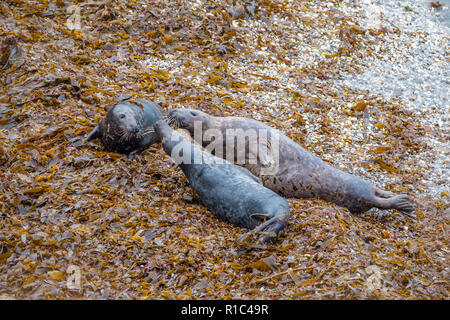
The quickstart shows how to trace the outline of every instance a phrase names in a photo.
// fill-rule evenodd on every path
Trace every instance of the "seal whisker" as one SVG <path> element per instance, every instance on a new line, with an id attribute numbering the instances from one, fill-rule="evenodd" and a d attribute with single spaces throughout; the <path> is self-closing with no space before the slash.
<path id="1" fill-rule="evenodd" d="M 119 139 L 119 143 L 123 142 L 123 132 L 122 128 L 118 127 L 117 130 L 117 136 Z"/>
<path id="2" fill-rule="evenodd" d="M 132 132 L 128 132 L 127 135 L 127 142 L 130 142 L 135 136 Z"/>
<path id="3" fill-rule="evenodd" d="M 127 141 L 127 132 L 123 130 L 121 130 L 119 142 L 122 143 L 126 141 Z"/>
<path id="4" fill-rule="evenodd" d="M 155 130 L 153 129 L 147 129 L 143 131 L 142 132 L 142 137 L 149 134 L 154 133 L 155 133 Z"/>
<path id="5" fill-rule="evenodd" d="M 168 124 L 172 125 L 173 124 L 174 124 L 176 120 L 172 115 L 168 115 Z"/>
<path id="6" fill-rule="evenodd" d="M 127 138 L 128 132 L 128 131 L 124 129 L 122 129 L 122 134 L 123 140 L 121 141 L 127 141 L 128 137 Z"/>

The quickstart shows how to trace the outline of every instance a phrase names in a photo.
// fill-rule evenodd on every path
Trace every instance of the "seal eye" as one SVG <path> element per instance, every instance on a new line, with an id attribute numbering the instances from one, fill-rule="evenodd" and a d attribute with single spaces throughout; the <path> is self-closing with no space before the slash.
<path id="1" fill-rule="evenodd" d="M 196 116 L 198 114 L 196 112 L 192 111 L 190 112 L 192 116 Z"/>
<path id="2" fill-rule="evenodd" d="M 121 119 L 125 118 L 125 114 L 120 114 L 119 118 Z"/>

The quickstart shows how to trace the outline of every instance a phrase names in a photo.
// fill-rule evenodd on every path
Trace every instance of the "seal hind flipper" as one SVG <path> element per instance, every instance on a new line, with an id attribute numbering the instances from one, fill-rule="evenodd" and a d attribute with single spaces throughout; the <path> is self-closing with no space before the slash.
<path id="1" fill-rule="evenodd" d="M 391 198 L 394 204 L 394 208 L 403 213 L 404 214 L 408 215 L 409 217 L 416 218 L 415 207 L 414 203 L 413 202 L 406 194 L 401 194 Z"/>
<path id="2" fill-rule="evenodd" d="M 238 243 L 241 243 L 253 234 L 258 233 L 262 234 L 264 237 L 258 241 L 265 243 L 274 238 L 277 237 L 281 230 L 286 226 L 289 215 L 288 213 L 283 213 L 274 216 L 265 222 L 259 225 L 253 229 L 239 237 L 237 240 Z M 270 217 L 270 215 L 262 213 L 255 213 L 250 216 L 259 216 Z"/>
<path id="3" fill-rule="evenodd" d="M 376 196 L 383 198 L 389 198 L 393 196 L 395 196 L 395 194 L 389 191 L 387 191 L 380 189 L 376 187 L 373 188 L 373 189 Z"/>
<path id="4" fill-rule="evenodd" d="M 408 215 L 409 217 L 416 218 L 414 202 L 405 194 L 396 195 L 389 198 L 374 197 L 377 202 L 375 206 L 382 209 L 395 209 L 399 211 L 404 214 Z"/>

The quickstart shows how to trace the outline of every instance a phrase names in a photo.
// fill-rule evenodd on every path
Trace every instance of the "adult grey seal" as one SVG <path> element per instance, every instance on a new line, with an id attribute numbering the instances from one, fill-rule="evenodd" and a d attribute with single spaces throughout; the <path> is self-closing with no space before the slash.
<path id="1" fill-rule="evenodd" d="M 181 128 L 186 129 L 197 142 L 206 148 L 210 142 L 204 135 L 209 131 L 218 131 L 222 136 L 223 148 L 227 149 L 229 142 L 244 138 L 245 144 L 240 150 L 234 145 L 227 150 L 233 149 L 234 154 L 230 161 L 235 161 L 238 153 L 243 152 L 246 160 L 240 164 L 261 178 L 263 185 L 285 197 L 304 198 L 319 198 L 347 208 L 353 213 L 362 213 L 374 207 L 381 209 L 396 209 L 409 216 L 415 217 L 413 202 L 404 194 L 396 195 L 378 188 L 369 182 L 333 167 L 301 147 L 289 138 L 279 131 L 255 120 L 241 117 L 215 117 L 198 110 L 186 109 L 172 109 L 168 115 L 169 121 Z M 267 166 L 276 163 L 276 172 L 265 174 Z M 258 132 L 257 141 L 248 139 L 248 132 Z M 275 148 L 271 141 L 277 141 Z M 252 164 L 248 159 L 255 159 Z M 225 157 L 226 153 L 224 151 L 221 156 Z"/>
<path id="2" fill-rule="evenodd" d="M 286 224 L 289 216 L 289 205 L 284 199 L 271 190 L 263 186 L 258 178 L 244 168 L 235 165 L 201 150 L 185 139 L 177 132 L 172 129 L 164 120 L 159 120 L 154 127 L 156 132 L 160 136 L 164 150 L 178 165 L 184 173 L 201 200 L 209 210 L 213 212 L 221 219 L 237 226 L 251 229 L 251 231 L 239 237 L 238 242 L 242 241 L 253 233 L 263 233 L 262 242 L 266 242 L 276 236 Z"/>
<path id="3" fill-rule="evenodd" d="M 102 143 L 106 150 L 132 156 L 140 153 L 146 149 L 152 144 L 160 142 L 159 136 L 153 130 L 153 125 L 162 118 L 163 111 L 158 104 L 154 102 L 142 99 L 137 99 L 132 102 L 122 102 L 109 109 L 106 115 L 92 131 L 86 136 L 85 141 L 100 137 Z"/>

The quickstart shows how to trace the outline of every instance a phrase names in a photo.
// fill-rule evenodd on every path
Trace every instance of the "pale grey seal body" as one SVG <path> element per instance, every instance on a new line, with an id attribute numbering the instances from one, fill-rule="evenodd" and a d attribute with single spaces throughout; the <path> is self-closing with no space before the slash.
<path id="1" fill-rule="evenodd" d="M 213 212 L 221 219 L 237 226 L 252 230 L 240 237 L 239 242 L 252 233 L 260 232 L 264 234 L 262 241 L 265 242 L 276 236 L 286 224 L 289 216 L 289 206 L 287 201 L 271 190 L 263 186 L 258 178 L 244 168 L 235 165 L 201 150 L 185 139 L 168 125 L 165 121 L 161 120 L 154 125 L 155 131 L 160 137 L 165 151 L 178 165 L 184 173 L 201 200 L 209 210 Z"/>
<path id="2" fill-rule="evenodd" d="M 153 132 L 153 126 L 162 116 L 162 110 L 158 104 L 154 102 L 142 99 L 136 99 L 134 103 L 128 102 L 122 102 L 110 108 L 107 114 L 91 132 L 86 136 L 85 140 L 90 140 L 96 138 L 100 138 L 102 143 L 106 150 L 119 153 L 132 155 L 141 153 L 151 145 L 160 142 L 158 135 Z"/>
<path id="3" fill-rule="evenodd" d="M 256 142 L 246 138 L 244 150 L 234 150 L 235 154 L 232 158 L 236 159 L 238 152 L 244 152 L 246 163 L 239 164 L 261 178 L 263 185 L 285 197 L 302 198 L 319 198 L 347 208 L 353 213 L 362 213 L 374 207 L 382 209 L 396 209 L 410 216 L 415 216 L 413 203 L 406 194 L 395 195 L 390 192 L 379 189 L 369 182 L 333 167 L 301 147 L 279 131 L 253 119 L 238 117 L 214 117 L 198 110 L 186 109 L 174 109 L 169 112 L 168 118 L 179 127 L 188 130 L 191 135 L 198 143 L 207 148 L 210 141 L 205 139 L 205 134 L 194 133 L 194 125 L 204 133 L 211 129 L 222 133 L 223 149 L 227 149 L 227 141 L 236 141 L 240 136 L 232 137 L 226 135 L 237 133 L 228 129 L 241 129 L 245 132 L 252 131 L 263 132 L 267 135 L 267 139 L 258 138 Z M 276 172 L 264 174 L 267 165 L 272 162 L 277 164 Z M 276 138 L 277 146 L 270 145 L 271 138 Z M 277 159 L 271 158 L 274 150 L 269 150 L 276 148 Z M 252 157 L 257 160 L 253 164 L 247 161 Z M 255 151 L 255 144 L 259 150 Z M 222 156 L 226 155 L 225 151 Z"/>

